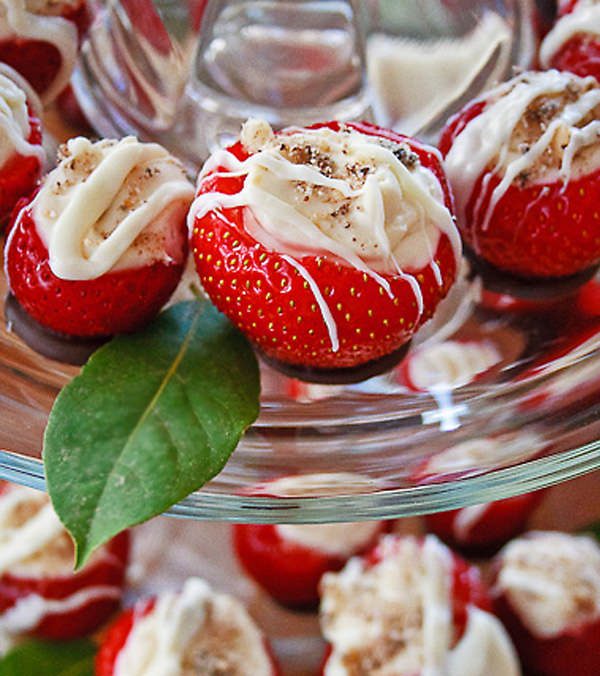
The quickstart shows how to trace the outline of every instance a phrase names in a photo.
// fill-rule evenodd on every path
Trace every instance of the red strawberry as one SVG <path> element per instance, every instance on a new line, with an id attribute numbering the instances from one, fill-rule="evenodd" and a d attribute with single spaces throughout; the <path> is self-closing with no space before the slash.
<path id="1" fill-rule="evenodd" d="M 71 573 L 74 554 L 72 541 L 53 514 L 47 511 L 52 509 L 46 496 L 31 490 L 2 483 L 0 487 L 0 502 L 5 506 L 11 504 L 1 525 L 3 548 L 7 551 L 2 558 L 4 566 L 0 576 L 0 622 L 3 632 L 13 637 L 28 634 L 43 638 L 63 640 L 87 635 L 99 627 L 119 608 L 129 554 L 129 535 L 126 531 L 115 538 L 97 552 L 87 566 L 79 573 Z M 42 541 L 37 544 L 30 539 L 34 519 L 41 519 L 46 527 L 41 534 L 39 527 L 33 530 Z"/>
<path id="2" fill-rule="evenodd" d="M 33 149 L 38 148 L 40 153 L 24 156 L 15 149 L 7 160 L 0 168 L 0 228 L 5 224 L 19 199 L 31 193 L 39 180 L 42 172 L 42 132 L 41 123 L 31 106 L 28 105 L 30 133 L 26 141 Z"/>
<path id="3" fill-rule="evenodd" d="M 421 539 L 409 537 L 386 536 L 372 552 L 361 559 L 353 558 L 341 573 L 325 575 L 322 584 L 321 619 L 324 635 L 331 642 L 322 674 L 393 673 L 416 675 L 433 672 L 459 674 L 468 673 L 486 676 L 520 673 L 511 645 L 499 621 L 492 616 L 489 592 L 481 580 L 478 570 L 455 555 L 432 536 Z M 485 632 L 479 634 L 476 625 Z"/>
<path id="4" fill-rule="evenodd" d="M 198 620 L 198 629 L 186 646 L 180 639 L 175 645 L 168 645 L 171 657 L 174 650 L 181 650 L 178 656 L 182 673 L 210 674 L 215 673 L 250 673 L 254 676 L 280 676 L 280 670 L 267 640 L 253 623 L 243 607 L 232 597 L 210 591 L 206 585 L 199 580 L 192 579 L 187 582 L 181 595 L 189 595 L 183 617 L 177 611 L 177 595 L 167 594 L 148 600 L 139 601 L 134 607 L 123 612 L 108 630 L 103 640 L 95 661 L 95 676 L 114 676 L 117 671 L 117 663 L 130 640 L 136 640 L 134 632 L 138 624 L 153 615 L 160 604 L 169 603 L 170 609 L 169 620 L 186 621 L 185 629 L 189 630 L 188 624 Z M 157 668 L 153 661 L 158 661 L 157 653 L 161 650 L 153 651 L 151 644 L 145 644 L 145 656 L 136 665 L 136 674 L 143 674 L 142 668 Z M 166 632 L 174 628 L 167 624 L 167 618 L 162 618 L 165 625 L 154 627 L 154 631 Z M 194 597 L 192 588 L 201 584 L 207 590 Z M 158 643 L 158 637 L 155 633 L 152 637 Z M 197 609 L 196 619 L 191 613 Z M 118 673 L 124 673 L 121 666 Z"/>
<path id="5" fill-rule="evenodd" d="M 310 608 L 316 606 L 319 598 L 318 585 L 323 573 L 340 570 L 351 556 L 362 553 L 373 546 L 381 534 L 387 530 L 386 522 L 356 523 L 316 525 L 237 524 L 233 526 L 233 539 L 234 549 L 240 563 L 250 577 L 281 604 L 294 608 Z M 334 474 L 328 476 L 323 474 L 285 477 L 269 482 L 252 495 L 288 495 L 292 492 L 306 491 L 315 483 L 322 488 L 324 483 L 341 489 L 356 479 L 352 475 Z"/>
<path id="6" fill-rule="evenodd" d="M 600 89 L 593 79 L 582 79 L 570 74 L 549 71 L 542 73 L 524 73 L 471 104 L 450 120 L 441 137 L 440 145 L 458 205 L 459 226 L 466 242 L 483 259 L 500 270 L 527 278 L 549 278 L 570 276 L 597 265 L 600 260 L 600 213 L 596 207 L 596 196 L 600 187 L 600 169 L 594 158 L 600 142 L 595 131 L 600 115 Z"/>
<path id="7" fill-rule="evenodd" d="M 540 61 L 542 66 L 546 68 L 553 68 L 574 73 L 581 76 L 594 76 L 596 80 L 600 78 L 600 41 L 597 28 L 600 21 L 600 8 L 588 0 L 568 0 L 560 3 L 559 18 L 542 43 L 540 51 Z"/>
<path id="8" fill-rule="evenodd" d="M 4 36 L 0 41 L 0 61 L 9 65 L 21 74 L 44 99 L 54 98 L 67 83 L 75 63 L 77 44 L 91 25 L 92 13 L 86 0 L 78 2 L 49 2 L 47 6 L 32 10 L 26 5 L 20 10 L 18 3 L 13 11 L 22 23 L 14 23 L 11 15 L 6 14 L 0 21 Z M 21 26 L 27 26 L 28 33 Z"/>
<path id="9" fill-rule="evenodd" d="M 525 669 L 536 676 L 591 676 L 600 672 L 600 547 L 592 538 L 578 537 L 563 533 L 535 532 L 509 543 L 501 552 L 495 563 L 494 599 L 496 608 L 513 640 Z"/>
<path id="10" fill-rule="evenodd" d="M 193 191 L 185 179 L 182 168 L 163 150 L 151 160 L 134 165 L 120 192 L 106 195 L 106 211 L 115 214 L 127 213 L 135 217 L 164 186 L 171 187 L 172 201 L 161 203 L 160 210 L 143 228 L 123 255 L 133 255 L 131 267 L 109 270 L 101 275 L 87 270 L 78 278 L 59 271 L 60 277 L 53 270 L 48 249 L 40 235 L 40 225 L 34 216 L 39 205 L 38 218 L 46 218 L 49 209 L 42 206 L 66 185 L 75 190 L 95 190 L 88 175 L 72 177 L 80 166 L 87 172 L 96 152 L 107 154 L 99 167 L 111 162 L 112 151 L 130 144 L 132 153 L 145 152 L 146 147 L 129 138 L 115 144 L 106 143 L 92 144 L 78 138 L 72 148 L 84 144 L 83 149 L 66 155 L 57 169 L 48 176 L 42 188 L 30 203 L 22 207 L 15 215 L 6 247 L 5 262 L 7 277 L 11 291 L 28 314 L 45 327 L 62 334 L 85 337 L 103 336 L 136 330 L 155 316 L 176 288 L 184 267 L 187 247 L 185 216 Z M 122 216 L 115 215 L 116 223 L 111 233 L 122 227 Z M 140 198 L 139 190 L 151 190 L 146 199 Z M 59 222 L 61 213 L 56 213 L 51 224 Z M 73 261 L 72 253 L 69 258 L 63 257 L 63 262 Z M 89 191 L 90 199 L 96 197 Z M 99 227 L 98 222 L 89 227 Z"/>
<path id="11" fill-rule="evenodd" d="M 585 317 L 600 318 L 600 278 L 595 278 L 582 287 L 579 292 L 576 300 L 578 309 Z"/>
<path id="12" fill-rule="evenodd" d="M 428 515 L 425 517 L 428 530 L 433 533 L 450 546 L 469 555 L 485 556 L 496 551 L 512 538 L 524 531 L 528 519 L 540 503 L 544 495 L 544 491 L 521 495 L 480 505 Z"/>
<path id="13" fill-rule="evenodd" d="M 192 209 L 193 227 L 192 244 L 202 285 L 215 304 L 270 358 L 286 364 L 318 370 L 354 368 L 390 354 L 402 347 L 421 324 L 428 319 L 455 279 L 457 247 L 451 217 L 452 202 L 436 152 L 404 136 L 364 123 L 343 125 L 333 122 L 298 131 L 288 130 L 271 139 L 270 149 L 251 153 L 240 141 L 210 160 L 199 179 L 198 198 Z M 435 204 L 445 224 L 435 222 L 437 244 L 428 264 L 415 269 L 407 266 L 403 273 L 375 273 L 357 253 L 352 264 L 341 257 L 354 246 L 360 246 L 359 233 L 350 244 L 340 238 L 353 234 L 349 203 L 336 188 L 316 188 L 314 182 L 355 172 L 355 185 L 363 185 L 370 173 L 382 168 L 374 161 L 375 169 L 341 159 L 339 165 L 326 152 L 318 139 L 320 130 L 341 145 L 351 138 L 380 139 L 368 144 L 379 149 L 380 143 L 396 154 L 411 172 L 426 172 L 441 197 Z M 277 240 L 282 227 L 273 228 L 269 211 L 273 202 L 257 198 L 256 207 L 228 206 L 246 200 L 249 171 L 237 168 L 247 159 L 271 157 L 292 172 L 311 171 L 310 181 L 291 181 L 294 205 L 280 223 L 291 233 L 290 224 L 306 203 L 316 210 L 328 209 L 327 214 L 312 216 L 310 228 L 313 234 L 328 225 L 337 232 L 324 244 L 344 254 L 335 254 L 309 242 L 289 245 Z M 406 199 L 399 208 L 410 208 L 410 197 Z M 291 236 L 303 238 L 302 231 L 294 230 Z M 352 157 L 352 146 L 342 151 Z M 282 173 L 270 174 L 277 181 Z"/>

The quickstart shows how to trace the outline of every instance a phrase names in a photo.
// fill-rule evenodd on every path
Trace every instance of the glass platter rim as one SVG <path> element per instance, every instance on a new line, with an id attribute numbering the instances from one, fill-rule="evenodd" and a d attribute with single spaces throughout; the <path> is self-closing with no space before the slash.
<path id="1" fill-rule="evenodd" d="M 549 487 L 600 469 L 600 439 L 567 451 L 456 480 L 359 494 L 311 497 L 261 497 L 241 495 L 225 495 L 201 490 L 193 493 L 163 514 L 168 516 L 201 520 L 220 520 L 235 523 L 327 523 L 400 518 L 459 508 L 505 498 Z M 40 490 L 45 490 L 45 484 L 42 461 L 0 449 L 0 478 Z M 352 506 L 351 518 L 345 510 Z"/>
<path id="2" fill-rule="evenodd" d="M 166 515 L 196 519 L 259 523 L 324 523 L 397 518 L 453 509 L 509 497 L 543 488 L 600 469 L 600 435 L 595 433 L 583 443 L 575 441 L 546 455 L 514 458 L 510 464 L 476 466 L 465 476 L 410 486 L 386 484 L 375 481 L 365 490 L 330 496 L 275 497 L 254 495 L 233 485 L 220 486 L 214 491 L 210 483 L 167 511 Z M 330 433 L 319 438 L 333 443 L 344 434 L 387 434 L 418 418 L 422 429 L 429 428 L 436 437 L 442 434 L 437 425 L 443 419 L 437 418 L 434 398 L 431 393 L 406 395 L 399 392 L 377 392 L 377 397 L 365 397 L 365 410 L 342 420 L 344 412 L 349 413 L 348 404 L 360 401 L 360 392 L 345 391 L 343 400 L 331 399 L 328 406 L 343 404 L 334 419 L 325 415 L 298 415 L 297 411 L 308 412 L 312 404 L 295 403 L 292 413 L 276 399 L 267 398 L 260 417 L 251 428 L 233 458 L 232 473 L 252 475 L 252 461 L 260 460 L 260 469 L 285 475 L 271 457 L 264 456 L 260 446 L 262 431 L 285 432 L 296 429 L 309 441 L 310 450 L 318 445 L 312 437 L 326 430 Z M 530 420 L 515 425 L 504 413 L 511 412 L 513 403 L 537 385 L 549 383 L 579 367 L 600 366 L 600 329 L 595 329 L 592 344 L 578 345 L 573 352 L 556 355 L 551 361 L 527 371 L 527 377 L 503 382 L 483 383 L 476 382 L 449 391 L 452 397 L 450 409 L 459 411 L 459 416 L 465 423 L 485 421 L 484 414 L 493 410 L 497 414 L 500 433 L 526 429 Z M 44 473 L 42 460 L 19 450 L 6 450 L 0 446 L 0 478 L 44 490 Z M 17 362 L 11 364 L 0 355 L 0 365 L 38 387 L 57 392 L 57 385 L 39 377 Z M 382 449 L 380 439 L 373 448 L 366 437 L 360 456 L 368 460 L 377 458 Z M 392 416 L 389 405 L 383 413 L 372 404 L 380 400 L 384 398 L 403 403 Z M 14 357 L 24 350 L 35 359 L 41 357 L 19 341 Z M 538 417 L 529 428 L 535 430 Z"/>

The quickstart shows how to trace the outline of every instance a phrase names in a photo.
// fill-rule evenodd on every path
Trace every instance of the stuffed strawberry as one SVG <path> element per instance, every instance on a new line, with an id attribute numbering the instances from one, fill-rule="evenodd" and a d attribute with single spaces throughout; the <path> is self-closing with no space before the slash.
<path id="1" fill-rule="evenodd" d="M 47 496 L 43 493 L 1 482 L 0 487 L 0 632 L 11 641 L 24 635 L 63 640 L 83 636 L 92 632 L 105 622 L 119 607 L 125 582 L 125 574 L 129 552 L 129 537 L 127 532 L 122 533 L 98 551 L 82 571 L 73 574 L 74 550 L 72 541 L 55 514 Z"/>
<path id="2" fill-rule="evenodd" d="M 425 516 L 427 528 L 450 546 L 469 555 L 489 555 L 525 529 L 527 520 L 542 500 L 545 490 L 496 501 Z M 542 440 L 532 433 L 510 433 L 502 436 L 476 439 L 456 445 L 431 457 L 428 461 L 420 464 L 412 474 L 413 483 L 421 485 L 453 480 L 466 477 L 484 467 L 494 469 L 539 456 L 542 448 Z"/>
<path id="3" fill-rule="evenodd" d="M 363 522 L 319 525 L 274 525 L 234 524 L 233 538 L 234 546 L 238 559 L 248 575 L 281 604 L 295 608 L 310 608 L 316 606 L 319 598 L 318 585 L 323 573 L 341 569 L 351 556 L 362 553 L 373 546 L 381 533 L 386 530 L 386 522 Z M 308 495 L 318 487 L 320 492 L 327 491 L 339 492 L 352 491 L 358 478 L 351 474 L 313 474 L 286 477 L 266 483 L 255 494 L 285 496 L 304 494 Z"/>
<path id="4" fill-rule="evenodd" d="M 356 674 L 417 676 L 431 674 L 450 676 L 518 676 L 520 670 L 511 642 L 501 624 L 491 613 L 489 596 L 476 568 L 467 564 L 432 536 L 423 538 L 386 536 L 372 552 L 364 557 L 351 559 L 341 573 L 327 573 L 322 580 L 321 621 L 323 634 L 331 646 L 322 672 L 324 676 L 352 676 Z"/>
<path id="5" fill-rule="evenodd" d="M 91 11 L 86 0 L 11 0 L 0 7 L 0 61 L 8 64 L 20 73 L 28 81 L 45 102 L 51 101 L 67 86 L 76 60 L 79 41 L 89 26 L 91 19 Z"/>
<path id="6" fill-rule="evenodd" d="M 194 192 L 180 164 L 161 146 L 141 143 L 130 136 L 118 142 L 106 140 L 94 143 L 82 138 L 72 139 L 62 148 L 58 167 L 47 176 L 36 196 L 16 212 L 6 246 L 6 271 L 10 289 L 24 310 L 39 323 L 52 331 L 71 336 L 103 336 L 137 330 L 157 313 L 177 286 L 185 264 L 187 248 L 186 214 Z"/>
<path id="7" fill-rule="evenodd" d="M 192 245 L 201 282 L 211 299 L 268 357 L 278 362 L 319 373 L 352 369 L 379 360 L 404 347 L 416 330 L 429 318 L 456 278 L 461 247 L 452 217 L 452 199 L 435 151 L 399 134 L 364 123 L 341 124 L 332 122 L 305 129 L 290 128 L 275 135 L 267 123 L 251 119 L 243 127 L 241 141 L 212 155 L 199 176 L 197 196 L 190 214 Z"/>
<path id="8" fill-rule="evenodd" d="M 528 520 L 543 498 L 544 491 L 538 491 L 497 501 L 429 515 L 425 517 L 428 530 L 436 535 L 448 545 L 468 555 L 485 556 L 496 551 L 512 538 L 524 531 Z"/>
<path id="9" fill-rule="evenodd" d="M 545 279 L 572 276 L 597 266 L 600 261 L 600 218 L 597 206 L 597 196 L 600 186 L 600 88 L 593 78 L 581 78 L 571 74 L 550 71 L 524 73 L 488 93 L 472 103 L 450 120 L 441 137 L 440 147 L 445 157 L 445 166 L 457 200 L 458 222 L 464 239 L 473 252 L 497 269 L 519 277 Z"/>
<path id="10" fill-rule="evenodd" d="M 594 539 L 583 536 L 574 536 L 557 532 L 533 532 L 508 544 L 500 553 L 496 562 L 496 577 L 494 589 L 495 605 L 513 640 L 523 664 L 529 673 L 539 676 L 590 676 L 600 673 L 600 548 Z"/>
<path id="11" fill-rule="evenodd" d="M 16 203 L 22 197 L 31 193 L 40 178 L 45 157 L 45 152 L 42 146 L 42 131 L 39 117 L 41 110 L 35 94 L 22 88 L 20 83 L 27 87 L 20 77 L 10 68 L 0 65 L 0 228 L 4 225 Z"/>
<path id="12" fill-rule="evenodd" d="M 107 632 L 96 659 L 95 676 L 147 676 L 152 675 L 187 676 L 193 674 L 277 676 L 280 672 L 265 638 L 242 605 L 231 596 L 214 592 L 202 579 L 189 578 L 180 593 L 164 593 L 149 601 L 142 601 L 123 613 Z"/>
<path id="13" fill-rule="evenodd" d="M 593 75 L 596 79 L 600 79 L 600 4 L 595 0 L 561 0 L 559 7 L 559 17 L 553 28 L 546 36 L 540 48 L 540 62 L 543 68 L 553 68 L 574 73 L 581 76 Z"/>

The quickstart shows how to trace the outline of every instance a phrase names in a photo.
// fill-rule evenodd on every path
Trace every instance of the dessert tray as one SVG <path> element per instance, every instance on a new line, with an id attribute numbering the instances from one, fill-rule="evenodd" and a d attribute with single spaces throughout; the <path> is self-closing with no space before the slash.
<path id="1" fill-rule="evenodd" d="M 577 296 L 548 305 L 523 302 L 510 312 L 501 307 L 508 297 L 484 291 L 480 277 L 463 277 L 431 323 L 417 335 L 406 358 L 395 369 L 355 385 L 320 385 L 289 378 L 262 364 L 262 411 L 219 477 L 169 511 L 170 515 L 247 522 L 326 522 L 407 516 L 485 502 L 542 488 L 600 468 L 600 324 L 579 310 Z M 3 324 L 0 334 L 0 477 L 41 489 L 45 482 L 40 452 L 46 419 L 59 389 L 78 371 L 34 352 Z M 309 474 L 354 476 L 342 489 L 326 475 L 299 495 L 257 496 L 256 487 L 278 476 Z M 1 277 L 0 293 L 5 296 L 5 279 Z"/>

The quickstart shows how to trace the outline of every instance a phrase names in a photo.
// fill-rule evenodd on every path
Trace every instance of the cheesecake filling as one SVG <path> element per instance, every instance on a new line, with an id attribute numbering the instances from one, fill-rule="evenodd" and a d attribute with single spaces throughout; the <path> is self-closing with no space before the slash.
<path id="1" fill-rule="evenodd" d="M 444 284 L 435 254 L 442 233 L 450 239 L 458 265 L 461 252 L 460 238 L 451 213 L 445 204 L 442 186 L 435 175 L 423 165 L 408 144 L 400 144 L 345 127 L 340 130 L 289 128 L 276 136 L 266 121 L 250 120 L 242 128 L 241 143 L 251 155 L 242 162 L 227 150 L 220 150 L 209 158 L 198 178 L 199 193 L 190 211 L 189 222 L 192 229 L 195 220 L 216 209 L 224 220 L 223 209 L 244 207 L 244 226 L 247 232 L 267 249 L 278 252 L 303 276 L 314 295 L 326 324 L 334 353 L 339 349 L 335 322 L 320 289 L 301 262 L 303 256 L 331 255 L 374 279 L 390 297 L 394 297 L 387 276 L 399 276 L 410 284 L 420 317 L 424 308 L 423 294 L 413 272 L 431 266 L 438 284 Z M 201 192 L 204 182 L 215 177 L 245 176 L 243 188 L 235 195 L 213 191 Z"/>
<path id="2" fill-rule="evenodd" d="M 567 630 L 600 619 L 600 547 L 591 537 L 570 535 L 558 532 L 535 532 L 511 542 L 500 553 L 501 566 L 494 592 L 505 595 L 527 629 L 535 636 L 548 639 L 562 635 Z"/>
<path id="3" fill-rule="evenodd" d="M 572 74 L 551 71 L 524 74 L 486 94 L 482 101 L 489 101 L 482 113 L 469 122 L 456 138 L 445 159 L 445 166 L 457 200 L 459 222 L 465 222 L 466 211 L 478 180 L 484 175 L 481 193 L 474 205 L 474 217 L 482 219 L 482 229 L 487 229 L 496 206 L 515 181 L 523 188 L 532 185 L 544 185 L 560 180 L 565 185 L 600 168 L 600 88 L 594 77 L 580 78 Z M 488 205 L 484 206 L 487 185 L 493 176 L 498 176 L 501 182 L 493 189 Z"/>
<path id="4" fill-rule="evenodd" d="M 72 22 L 61 17 L 35 13 L 35 4 L 32 9 L 25 0 L 0 0 L 0 41 L 15 38 L 20 38 L 51 43 L 61 55 L 61 64 L 58 72 L 53 81 L 42 95 L 43 102 L 48 102 L 55 98 L 68 84 L 77 58 L 78 42 L 78 35 L 76 27 Z"/>
<path id="5" fill-rule="evenodd" d="M 57 277 L 70 280 L 87 280 L 99 277 L 107 272 L 140 267 L 157 262 L 171 263 L 180 257 L 180 233 L 170 224 L 184 218 L 193 196 L 193 190 L 180 163 L 158 144 L 142 144 L 131 136 L 118 141 L 105 140 L 94 143 L 83 137 L 71 139 L 61 148 L 59 166 L 48 175 L 32 204 L 32 213 L 39 235 L 48 250 L 50 268 Z"/>
<path id="6" fill-rule="evenodd" d="M 558 19 L 554 26 L 545 37 L 540 48 L 540 63 L 544 68 L 548 68 L 553 58 L 568 41 L 580 34 L 598 36 L 600 35 L 600 3 L 596 0 L 579 0 L 574 10 Z"/>
<path id="7" fill-rule="evenodd" d="M 230 596 L 213 592 L 205 582 L 196 578 L 190 578 L 180 593 L 162 594 L 151 611 L 146 615 L 137 618 L 124 646 L 118 656 L 115 666 L 115 676 L 195 676 L 199 674 L 237 676 L 273 676 L 272 664 L 265 648 L 264 638 L 242 605 Z"/>
<path id="8" fill-rule="evenodd" d="M 510 676 L 520 673 L 514 650 L 500 623 L 487 613 L 470 607 L 466 631 L 459 641 L 455 641 L 452 606 L 453 562 L 451 552 L 432 536 L 428 536 L 422 541 L 408 537 L 401 540 L 386 537 L 382 542 L 383 559 L 371 566 L 358 558 L 352 559 L 340 573 L 325 575 L 322 581 L 321 619 L 324 636 L 331 644 L 332 652 L 325 669 L 325 676 L 395 676 L 399 674 L 422 674 L 429 676 Z"/>
<path id="9" fill-rule="evenodd" d="M 31 144 L 28 140 L 31 133 L 27 94 L 13 80 L 0 70 L 0 167 L 15 154 L 27 157 L 33 156 L 38 158 L 41 164 L 45 159 L 45 152 L 41 145 Z"/>
<path id="10" fill-rule="evenodd" d="M 381 529 L 381 523 L 377 522 L 363 522 L 319 524 L 279 524 L 274 527 L 283 539 L 301 546 L 321 552 L 326 555 L 347 558 L 370 544 Z M 269 483 L 267 490 L 279 496 L 287 497 L 316 494 L 316 490 L 322 495 L 350 494 L 364 484 L 363 478 L 359 475 L 339 473 L 341 474 L 314 474 L 285 477 Z"/>

